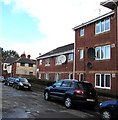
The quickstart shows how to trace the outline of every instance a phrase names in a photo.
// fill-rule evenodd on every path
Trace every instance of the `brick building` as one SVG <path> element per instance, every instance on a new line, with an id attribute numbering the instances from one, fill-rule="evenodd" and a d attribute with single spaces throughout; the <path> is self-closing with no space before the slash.
<path id="1" fill-rule="evenodd" d="M 38 57 L 37 60 L 37 78 L 41 79 L 52 80 L 57 81 L 55 80 L 66 78 L 72 78 L 73 74 L 73 60 L 74 48 L 74 44 L 72 43 L 73 44 L 64 45 L 66 46 L 59 47 L 45 54 Z"/>
<path id="2" fill-rule="evenodd" d="M 92 83 L 99 92 L 118 96 L 118 0 L 113 1 L 109 0 L 102 2 L 101 1 L 101 5 L 110 9 L 112 11 L 104 15 L 98 17 L 92 20 L 77 26 L 73 28 L 75 32 L 75 59 L 74 74 L 75 72 L 74 78 L 75 78 L 82 81 L 82 80 L 86 80 Z"/>

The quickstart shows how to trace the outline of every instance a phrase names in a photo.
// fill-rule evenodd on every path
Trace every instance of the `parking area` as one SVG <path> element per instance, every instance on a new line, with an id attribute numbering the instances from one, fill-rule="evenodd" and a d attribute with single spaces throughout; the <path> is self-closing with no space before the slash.
<path id="1" fill-rule="evenodd" d="M 2 84 L 2 117 L 3 119 L 12 118 L 74 118 L 91 119 L 95 118 L 100 119 L 99 113 L 95 110 L 93 110 L 84 106 L 79 106 L 73 109 L 68 109 L 63 106 L 63 103 L 54 101 L 45 101 L 43 97 L 43 88 L 40 90 L 36 91 L 36 89 L 32 89 L 32 91 L 24 90 L 17 90 L 9 86 L 6 86 L 1 83 L 0 84 Z"/>

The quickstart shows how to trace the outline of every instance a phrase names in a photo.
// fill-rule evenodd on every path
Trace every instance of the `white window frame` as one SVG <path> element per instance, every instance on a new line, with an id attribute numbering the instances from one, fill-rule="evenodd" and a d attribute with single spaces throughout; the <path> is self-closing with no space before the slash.
<path id="1" fill-rule="evenodd" d="M 48 59 L 45 59 L 45 66 L 50 66 L 50 58 L 46 58 Z"/>
<path id="2" fill-rule="evenodd" d="M 61 79 L 61 73 L 56 73 L 55 76 L 55 80 L 57 81 Z"/>
<path id="3" fill-rule="evenodd" d="M 98 60 L 102 60 L 111 59 L 111 51 L 110 47 L 111 49 L 110 45 L 103 45 L 105 46 L 100 46 L 95 48 L 95 54 L 96 58 L 94 59 Z M 98 50 L 98 48 L 100 52 L 99 55 L 99 59 L 97 56 Z M 107 55 L 107 54 L 109 54 L 108 58 Z"/>
<path id="4" fill-rule="evenodd" d="M 45 79 L 48 80 L 49 80 L 49 73 L 46 73 L 45 75 Z"/>
<path id="5" fill-rule="evenodd" d="M 83 37 L 84 35 L 84 28 L 81 28 L 80 31 L 80 37 Z"/>
<path id="6" fill-rule="evenodd" d="M 73 79 L 73 74 L 72 73 L 68 73 L 68 79 L 72 79 Z M 71 77 L 72 77 L 72 78 L 71 78 Z"/>
<path id="7" fill-rule="evenodd" d="M 80 59 L 83 59 L 84 57 L 84 50 L 82 49 L 80 49 Z"/>
<path id="8" fill-rule="evenodd" d="M 80 73 L 79 76 L 79 81 L 84 81 L 84 73 Z M 83 80 L 81 80 L 81 75 L 83 75 Z"/>
<path id="9" fill-rule="evenodd" d="M 95 76 L 95 86 L 97 88 L 107 89 L 111 89 L 111 78 L 111 74 L 105 74 L 96 73 Z M 108 75 L 110 76 L 110 84 L 109 82 L 110 86 L 110 87 L 106 87 L 106 77 Z M 97 84 L 96 80 L 96 76 L 99 75 L 100 79 L 100 84 L 99 82 L 100 86 L 97 86 L 96 84 Z M 105 87 L 102 87 L 101 82 L 101 76 L 104 75 L 104 85 Z"/>
<path id="10" fill-rule="evenodd" d="M 68 62 L 73 61 L 73 53 L 69 53 L 71 54 L 68 54 Z"/>
<path id="11" fill-rule="evenodd" d="M 107 18 L 103 20 L 96 23 L 95 26 L 95 34 L 99 34 L 107 31 L 110 31 L 110 18 Z M 97 27 L 99 27 L 99 32 L 97 32 Z M 107 24 L 109 29 L 106 29 L 106 28 Z M 103 27 L 103 32 L 102 30 Z M 107 21 L 108 19 L 108 23 Z"/>
<path id="12" fill-rule="evenodd" d="M 57 65 L 61 65 L 62 63 L 59 58 L 59 57 L 58 55 L 55 59 L 55 64 Z"/>
<path id="13" fill-rule="evenodd" d="M 42 65 L 42 59 L 39 60 L 39 65 Z"/>

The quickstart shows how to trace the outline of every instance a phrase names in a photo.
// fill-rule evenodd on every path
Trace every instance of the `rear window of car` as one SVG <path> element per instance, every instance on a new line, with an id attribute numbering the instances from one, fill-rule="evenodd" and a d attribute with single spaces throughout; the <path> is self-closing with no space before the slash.
<path id="1" fill-rule="evenodd" d="M 94 86 L 93 88 L 92 84 L 88 83 L 79 83 L 78 85 L 80 89 L 88 91 L 94 91 Z"/>

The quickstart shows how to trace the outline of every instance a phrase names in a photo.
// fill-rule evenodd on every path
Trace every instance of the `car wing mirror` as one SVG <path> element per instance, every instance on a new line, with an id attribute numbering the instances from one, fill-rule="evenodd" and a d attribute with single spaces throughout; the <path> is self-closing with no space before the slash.
<path id="1" fill-rule="evenodd" d="M 57 85 L 52 85 L 53 88 L 57 87 L 55 86 Z"/>

